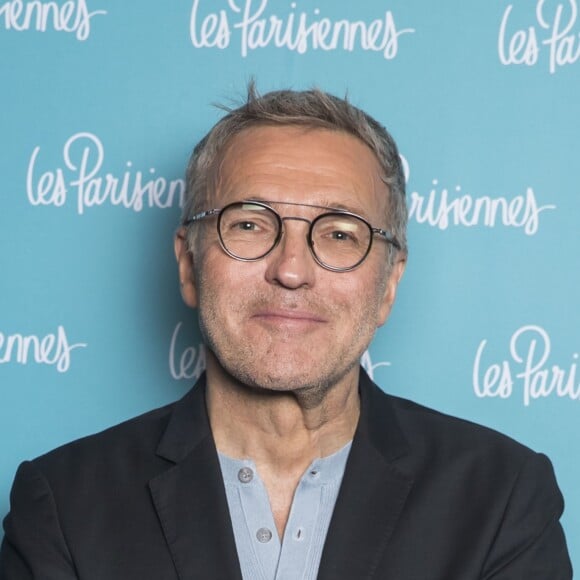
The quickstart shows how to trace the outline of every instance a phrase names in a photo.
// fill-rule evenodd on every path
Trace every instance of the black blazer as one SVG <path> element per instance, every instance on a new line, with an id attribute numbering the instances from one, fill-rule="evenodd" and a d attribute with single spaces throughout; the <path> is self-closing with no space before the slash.
<path id="1" fill-rule="evenodd" d="M 324 548 L 318 578 L 322 580 L 568 580 L 573 577 L 559 518 L 564 505 L 548 460 L 500 434 L 385 394 L 360 372 L 361 414 Z M 206 412 L 204 378 L 182 400 L 95 435 L 72 443 L 19 467 L 11 494 L 11 512 L 4 521 L 5 535 L 0 554 L 1 580 L 47 579 L 118 580 L 242 580 L 218 459 Z"/>

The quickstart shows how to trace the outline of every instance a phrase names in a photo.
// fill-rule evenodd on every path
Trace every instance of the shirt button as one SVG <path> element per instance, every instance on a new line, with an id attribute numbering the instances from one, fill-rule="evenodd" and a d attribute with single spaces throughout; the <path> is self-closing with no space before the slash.
<path id="1" fill-rule="evenodd" d="M 240 482 L 244 483 L 248 483 L 252 481 L 253 477 L 253 470 L 248 467 L 244 467 L 239 470 L 238 474 L 238 478 Z"/>
<path id="2" fill-rule="evenodd" d="M 261 528 L 257 531 L 256 536 L 257 538 L 260 543 L 266 543 L 270 541 L 272 537 L 272 532 L 267 528 Z"/>

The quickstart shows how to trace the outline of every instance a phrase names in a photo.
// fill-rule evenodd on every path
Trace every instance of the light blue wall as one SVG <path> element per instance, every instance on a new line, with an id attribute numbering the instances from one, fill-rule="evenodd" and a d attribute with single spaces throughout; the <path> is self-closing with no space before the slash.
<path id="1" fill-rule="evenodd" d="M 385 390 L 501 430 L 551 457 L 567 503 L 564 523 L 576 569 L 580 567 L 580 374 L 577 370 L 580 350 L 580 23 L 577 0 L 493 2 L 370 0 L 349 3 L 330 0 L 204 0 L 140 1 L 82 0 L 37 3 L 0 0 L 0 514 L 7 512 L 9 487 L 18 462 L 181 396 L 201 369 L 194 314 L 180 304 L 172 253 L 172 234 L 178 219 L 182 172 L 191 149 L 221 114 L 209 104 L 243 94 L 246 81 L 254 75 L 261 90 L 316 85 L 349 98 L 385 124 L 398 141 L 409 172 L 410 260 L 394 314 L 373 343 L 365 363 Z M 118 180 L 116 197 L 105 191 L 114 181 Z M 10 348 L 27 336 L 28 348 Z M 345 47 L 345 29 L 356 33 Z"/>

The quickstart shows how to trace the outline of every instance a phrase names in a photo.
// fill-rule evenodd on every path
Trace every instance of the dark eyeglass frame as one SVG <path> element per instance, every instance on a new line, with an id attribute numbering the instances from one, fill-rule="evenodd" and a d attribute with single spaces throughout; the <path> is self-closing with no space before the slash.
<path id="1" fill-rule="evenodd" d="M 194 223 L 209 217 L 218 216 L 217 228 L 220 244 L 225 253 L 234 259 L 245 262 L 253 262 L 264 258 L 272 252 L 278 245 L 283 235 L 283 222 L 287 220 L 296 220 L 305 222 L 309 224 L 307 240 L 311 255 L 317 264 L 327 270 L 335 272 L 349 272 L 360 266 L 368 256 L 371 251 L 374 235 L 378 235 L 382 239 L 400 251 L 401 246 L 394 236 L 382 228 L 374 227 L 363 217 L 355 213 L 345 210 L 335 210 L 327 211 L 317 216 L 312 220 L 295 216 L 282 217 L 269 203 L 278 203 L 286 205 L 293 205 L 326 209 L 325 207 L 291 202 L 269 202 L 250 200 L 241 200 L 226 205 L 221 208 L 210 209 L 198 213 L 184 221 L 182 225 L 186 227 Z M 224 212 L 231 207 L 244 205 L 251 204 L 268 210 L 277 218 L 278 232 L 272 246 L 265 252 L 257 257 L 245 258 L 232 253 L 226 246 L 223 240 L 221 230 L 221 219 Z M 337 267 L 327 264 L 320 259 L 316 253 L 312 236 L 315 225 L 318 221 L 329 216 L 350 216 L 359 220 L 367 226 L 370 234 L 368 248 L 360 260 L 350 267 Z"/>

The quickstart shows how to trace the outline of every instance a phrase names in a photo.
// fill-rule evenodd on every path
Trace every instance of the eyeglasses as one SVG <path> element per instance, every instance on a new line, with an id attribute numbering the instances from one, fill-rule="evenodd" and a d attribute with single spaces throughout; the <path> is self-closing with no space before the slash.
<path id="1" fill-rule="evenodd" d="M 334 210 L 323 213 L 311 220 L 300 217 L 282 217 L 267 203 L 282 203 L 286 205 L 307 205 L 284 202 L 261 202 L 249 200 L 231 203 L 220 209 L 211 209 L 199 213 L 184 221 L 185 226 L 209 217 L 217 216 L 217 228 L 221 247 L 232 258 L 243 261 L 257 261 L 268 255 L 279 243 L 283 234 L 283 222 L 289 220 L 303 221 L 309 224 L 307 239 L 308 245 L 314 260 L 325 269 L 336 272 L 350 271 L 361 265 L 371 250 L 374 234 L 401 250 L 400 244 L 391 234 L 380 228 L 374 228 L 363 217 L 347 211 Z"/>

